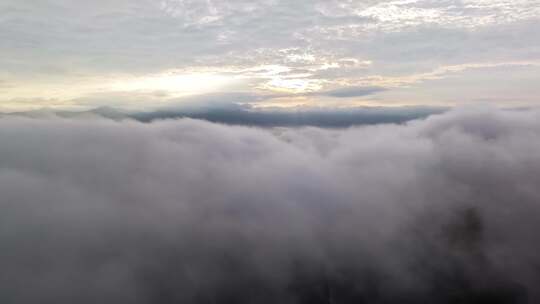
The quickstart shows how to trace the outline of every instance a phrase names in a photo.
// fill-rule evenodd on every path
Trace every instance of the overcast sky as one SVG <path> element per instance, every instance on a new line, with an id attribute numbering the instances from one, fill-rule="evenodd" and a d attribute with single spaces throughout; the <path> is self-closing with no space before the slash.
<path id="1" fill-rule="evenodd" d="M 0 111 L 14 111 L 46 107 L 80 109 L 106 106 L 142 110 L 154 109 L 179 103 L 205 100 L 204 96 L 222 96 L 221 102 L 236 102 L 258 107 L 283 107 L 316 106 L 341 107 L 360 105 L 396 106 L 401 105 L 446 105 L 485 103 L 507 106 L 534 105 L 540 92 L 540 0 L 403 0 L 399 1 L 305 0 L 286 1 L 282 0 L 96 0 L 92 1 L 40 0 L 33 1 L 1 0 L 0 8 Z"/>

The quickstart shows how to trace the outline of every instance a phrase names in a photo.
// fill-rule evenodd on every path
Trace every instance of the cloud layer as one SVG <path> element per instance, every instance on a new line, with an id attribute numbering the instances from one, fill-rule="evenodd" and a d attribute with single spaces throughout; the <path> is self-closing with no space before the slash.
<path id="1" fill-rule="evenodd" d="M 508 111 L 468 107 L 403 125 L 386 125 L 334 130 L 311 128 L 288 128 L 266 129 L 227 126 L 189 119 L 154 122 L 150 124 L 128 121 L 5 118 L 0 120 L 0 263 L 0 303 L 423 303 L 534 303 L 540 300 L 539 277 L 540 152 L 540 112 L 533 110 Z"/>

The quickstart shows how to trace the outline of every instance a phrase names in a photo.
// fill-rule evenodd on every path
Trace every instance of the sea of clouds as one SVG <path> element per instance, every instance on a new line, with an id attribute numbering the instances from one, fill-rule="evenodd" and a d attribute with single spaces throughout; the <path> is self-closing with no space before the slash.
<path id="1" fill-rule="evenodd" d="M 30 118 L 7 117 L 0 119 L 0 303 L 136 303 L 538 303 L 540 296 L 540 110 L 508 110 L 482 107 L 458 109 L 406 123 L 333 129 L 313 128 L 262 128 L 225 125 L 190 119 L 168 120 L 144 123 L 129 120 Z"/>

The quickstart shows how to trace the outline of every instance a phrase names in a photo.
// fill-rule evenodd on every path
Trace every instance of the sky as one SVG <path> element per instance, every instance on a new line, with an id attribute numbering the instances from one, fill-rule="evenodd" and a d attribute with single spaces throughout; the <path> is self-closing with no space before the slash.
<path id="1" fill-rule="evenodd" d="M 108 304 L 207 303 L 295 304 L 350 303 L 521 304 L 540 303 L 540 99 L 540 0 L 391 0 L 387 1 L 319 0 L 0 0 L 0 285 L 0 303 Z"/>
<path id="2" fill-rule="evenodd" d="M 440 106 L 483 104 L 512 107 L 538 104 L 540 73 L 540 0 L 534 0 L 400 0 L 396 1 L 304 0 L 291 1 L 277 0 L 97 0 L 93 1 L 39 0 L 35 1 L 1 0 L 0 8 L 0 111 L 5 112 L 46 108 L 82 110 L 105 106 L 140 111 L 146 111 L 190 103 L 220 102 L 247 105 L 254 108 L 282 108 L 427 105 Z"/>

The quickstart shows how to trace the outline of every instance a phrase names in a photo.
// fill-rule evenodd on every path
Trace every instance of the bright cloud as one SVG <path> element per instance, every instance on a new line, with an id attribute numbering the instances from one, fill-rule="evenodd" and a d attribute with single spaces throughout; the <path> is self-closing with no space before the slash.
<path id="1" fill-rule="evenodd" d="M 135 91 L 144 92 L 161 91 L 171 93 L 177 96 L 181 96 L 198 94 L 202 94 L 218 90 L 232 83 L 234 79 L 226 76 L 215 74 L 190 73 L 184 74 L 173 72 L 162 73 L 162 74 L 116 80 L 110 84 L 110 89 L 114 91 Z"/>

